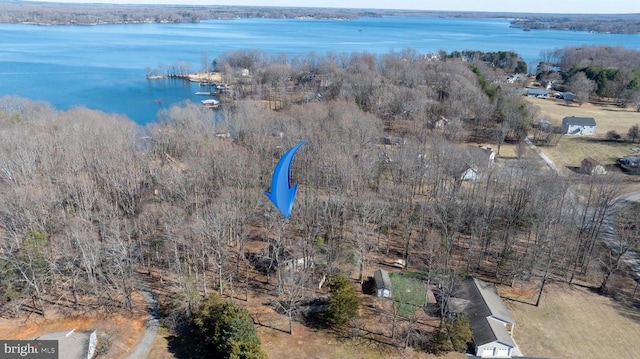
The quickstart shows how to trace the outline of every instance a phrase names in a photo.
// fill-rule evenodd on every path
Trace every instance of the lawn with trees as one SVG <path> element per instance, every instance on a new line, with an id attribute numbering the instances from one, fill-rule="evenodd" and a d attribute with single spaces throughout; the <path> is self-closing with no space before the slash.
<path id="1" fill-rule="evenodd" d="M 600 243 L 602 224 L 619 188 L 609 177 L 557 176 L 521 144 L 540 114 L 536 108 L 498 81 L 519 64 L 510 54 L 492 55 L 501 69 L 480 54 L 435 59 L 409 49 L 382 55 L 363 53 L 274 57 L 256 50 L 236 50 L 215 58 L 215 68 L 230 88 L 214 122 L 210 110 L 189 102 L 161 111 L 158 121 L 141 128 L 125 117 L 78 108 L 60 112 L 47 104 L 9 96 L 0 98 L 0 306 L 4 316 L 18 321 L 28 313 L 44 317 L 63 311 L 117 313 L 132 311 L 136 292 L 152 286 L 160 298 L 164 326 L 177 337 L 190 325 L 215 352 L 258 358 L 262 356 L 251 326 L 261 312 L 274 309 L 289 319 L 289 333 L 293 333 L 291 321 L 305 323 L 319 311 L 335 326 L 360 328 L 372 319 L 355 315 L 364 296 L 354 284 L 363 282 L 383 260 L 402 260 L 403 270 L 424 272 L 422 279 L 437 286 L 439 299 L 456 295 L 459 282 L 469 274 L 509 286 L 516 282 L 537 283 L 544 277 L 569 283 L 581 281 L 600 287 L 602 275 L 619 271 L 614 257 Z M 446 301 L 440 301 L 430 318 L 443 325 L 434 327 L 390 317 L 383 304 L 365 307 L 388 320 L 375 319 L 381 330 L 370 332 L 378 342 L 404 348 L 412 343 L 426 351 L 458 350 L 468 338 L 461 330 L 452 330 Z M 291 218 L 285 220 L 262 193 L 268 188 L 274 166 L 285 150 L 302 141 L 308 141 L 294 157 L 290 177 L 298 189 Z M 520 149 L 491 163 L 474 155 L 479 144 Z M 467 180 L 460 175 L 477 164 L 478 178 Z M 254 297 L 261 298 L 259 307 L 240 309 Z M 634 234 L 634 224 L 624 219 L 624 235 Z M 580 188 L 578 196 L 567 189 Z"/>

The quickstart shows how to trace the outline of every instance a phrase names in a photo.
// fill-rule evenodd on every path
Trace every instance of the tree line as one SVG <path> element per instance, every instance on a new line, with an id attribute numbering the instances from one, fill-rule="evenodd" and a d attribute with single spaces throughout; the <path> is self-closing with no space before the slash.
<path id="1" fill-rule="evenodd" d="M 640 51 L 619 46 L 573 46 L 543 51 L 541 55 L 542 61 L 537 71 L 538 80 L 563 82 L 558 89 L 570 91 L 576 94 L 576 101 L 580 103 L 586 101 L 591 97 L 608 98 L 625 105 L 630 104 L 637 105 L 640 98 L 640 62 L 638 58 Z"/>
<path id="2" fill-rule="evenodd" d="M 554 30 L 577 31 L 585 31 L 603 33 L 634 34 L 640 33 L 640 27 L 638 24 L 639 14 L 600 14 L 596 15 L 582 14 L 568 14 L 556 15 L 552 14 L 546 15 L 534 14 L 536 15 L 523 16 L 511 21 L 511 26 L 528 30 Z"/>
<path id="3" fill-rule="evenodd" d="M 480 60 L 470 64 L 456 59 L 434 59 L 409 49 L 377 56 L 368 53 L 309 55 L 299 57 L 273 56 L 249 49 L 222 54 L 214 64 L 232 90 L 218 114 L 189 102 L 161 111 L 156 122 L 141 128 L 125 117 L 79 108 L 59 112 L 47 104 L 8 96 L 0 99 L 0 295 L 2 316 L 17 316 L 26 311 L 44 314 L 50 310 L 131 310 L 133 293 L 140 289 L 141 273 L 153 274 L 174 294 L 164 313 L 170 328 L 198 318 L 205 296 L 255 291 L 274 298 L 292 321 L 302 299 L 315 296 L 317 286 L 342 274 L 364 283 L 379 257 L 402 259 L 406 269 L 419 269 L 431 283 L 438 283 L 442 299 L 454 295 L 460 279 L 475 273 L 501 283 L 535 280 L 552 276 L 570 282 L 600 268 L 601 248 L 598 241 L 607 211 L 618 191 L 615 183 L 601 177 L 569 179 L 541 169 L 521 145 L 518 159 L 492 166 L 468 140 L 495 143 L 498 150 L 505 141 L 521 143 L 538 112 L 519 97 L 497 88 L 495 96 L 489 97 L 480 85 L 478 74 L 489 77 L 496 69 Z M 276 162 L 288 147 L 307 140 L 293 163 L 290 182 L 300 184 L 291 220 L 283 219 L 264 196 Z M 473 166 L 481 175 L 469 182 L 461 175 Z M 581 187 L 580 195 L 567 190 L 571 184 Z M 440 313 L 448 313 L 445 299 Z M 608 267 L 615 273 L 617 260 Z"/>
<path id="4" fill-rule="evenodd" d="M 259 7 L 237 6 L 155 5 L 74 4 L 29 2 L 17 0 L 0 2 L 0 23 L 29 23 L 45 25 L 82 25 L 144 23 L 152 22 L 161 23 L 183 23 L 219 19 L 256 18 L 296 18 L 300 17 L 322 19 L 350 19 L 366 17 L 397 16 L 451 18 L 502 18 L 511 20 L 511 26 L 526 29 L 545 29 L 633 34 L 640 32 L 637 14 L 600 14 L 596 16 L 590 15 L 518 14 L 499 12 L 465 12 L 377 9 L 307 8 L 297 7 L 291 8 L 263 6 Z"/>

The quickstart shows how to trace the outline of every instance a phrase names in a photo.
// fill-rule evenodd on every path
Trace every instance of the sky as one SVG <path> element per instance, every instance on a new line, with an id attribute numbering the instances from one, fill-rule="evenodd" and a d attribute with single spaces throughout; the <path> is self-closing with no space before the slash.
<path id="1" fill-rule="evenodd" d="M 554 1 L 510 0 L 361 0 L 346 1 L 342 0 L 205 0 L 77 0 L 37 0 L 43 2 L 86 3 L 143 4 L 213 5 L 266 6 L 301 7 L 352 8 L 391 9 L 450 11 L 468 11 L 537 13 L 611 14 L 640 13 L 640 1 L 634 0 L 568 0 Z"/>

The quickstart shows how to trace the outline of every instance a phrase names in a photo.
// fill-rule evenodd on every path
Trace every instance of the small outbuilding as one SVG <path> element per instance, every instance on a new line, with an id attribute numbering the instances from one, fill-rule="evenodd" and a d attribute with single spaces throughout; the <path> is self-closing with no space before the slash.
<path id="1" fill-rule="evenodd" d="M 583 159 L 582 164 L 581 162 L 580 172 L 591 175 L 604 174 L 606 174 L 606 170 L 604 166 L 599 162 L 595 159 L 591 157 L 586 157 L 588 158 Z"/>
<path id="2" fill-rule="evenodd" d="M 384 270 L 379 269 L 374 272 L 374 278 L 376 289 L 376 293 L 378 297 L 391 298 L 392 296 L 392 287 L 390 279 L 388 272 Z"/>
<path id="3" fill-rule="evenodd" d="M 573 116 L 569 117 L 565 117 L 562 121 L 562 132 L 566 134 L 575 135 L 592 135 L 595 133 L 596 123 L 595 119 L 590 117 L 578 117 Z"/>

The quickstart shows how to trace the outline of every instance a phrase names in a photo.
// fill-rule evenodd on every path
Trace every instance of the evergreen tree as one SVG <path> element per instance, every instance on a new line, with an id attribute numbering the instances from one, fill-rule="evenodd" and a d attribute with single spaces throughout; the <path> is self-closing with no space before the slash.
<path id="1" fill-rule="evenodd" d="M 207 349 L 212 351 L 219 357 L 233 359 L 266 359 L 267 357 L 260 347 L 260 342 L 252 320 L 247 310 L 236 306 L 230 301 L 223 300 L 217 293 L 213 293 L 205 298 L 200 310 L 196 315 L 194 320 L 196 331 Z"/>
<path id="2" fill-rule="evenodd" d="M 332 280 L 329 287 L 329 304 L 327 310 L 327 321 L 334 325 L 343 325 L 356 318 L 358 314 L 359 299 L 358 299 L 355 287 L 349 280 L 342 275 L 339 275 Z"/>
<path id="3" fill-rule="evenodd" d="M 453 351 L 459 352 L 467 348 L 468 343 L 472 341 L 472 332 L 468 318 L 464 317 L 458 317 L 453 320 L 445 320 L 440 327 L 436 330 L 431 338 L 430 351 L 438 355 Z"/>

